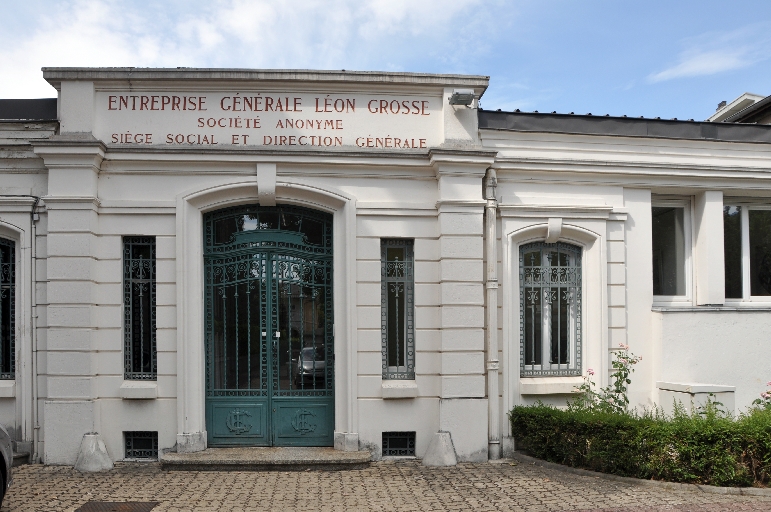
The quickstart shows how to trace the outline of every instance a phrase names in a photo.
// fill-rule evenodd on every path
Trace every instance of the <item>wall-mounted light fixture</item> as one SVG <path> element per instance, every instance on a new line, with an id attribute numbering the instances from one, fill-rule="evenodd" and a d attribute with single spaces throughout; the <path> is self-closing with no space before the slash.
<path id="1" fill-rule="evenodd" d="M 454 89 L 452 94 L 449 100 L 449 105 L 460 105 L 470 107 L 475 99 L 474 91 L 471 89 Z"/>

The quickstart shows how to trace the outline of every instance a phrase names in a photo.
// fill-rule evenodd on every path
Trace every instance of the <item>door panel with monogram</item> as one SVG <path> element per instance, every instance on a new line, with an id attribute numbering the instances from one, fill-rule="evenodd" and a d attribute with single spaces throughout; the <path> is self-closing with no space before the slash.
<path id="1" fill-rule="evenodd" d="M 206 412 L 208 443 L 213 446 L 244 445 L 265 445 L 327 446 L 333 443 L 334 413 L 334 370 L 332 326 L 332 238 L 331 215 L 303 208 L 283 206 L 275 207 L 241 206 L 205 215 L 206 389 Z"/>

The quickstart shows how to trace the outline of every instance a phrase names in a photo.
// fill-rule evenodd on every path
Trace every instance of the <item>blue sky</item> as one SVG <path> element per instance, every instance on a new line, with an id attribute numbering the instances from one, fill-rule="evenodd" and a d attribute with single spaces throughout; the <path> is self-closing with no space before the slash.
<path id="1" fill-rule="evenodd" d="M 41 66 L 224 67 L 342 69 L 482 74 L 491 76 L 491 84 L 481 103 L 487 109 L 569 112 L 705 120 L 721 100 L 731 100 L 744 92 L 771 95 L 771 0 L 732 1 L 490 0 L 168 0 L 164 2 L 0 0 L 0 98 L 51 97 L 56 93 L 42 78 Z"/>

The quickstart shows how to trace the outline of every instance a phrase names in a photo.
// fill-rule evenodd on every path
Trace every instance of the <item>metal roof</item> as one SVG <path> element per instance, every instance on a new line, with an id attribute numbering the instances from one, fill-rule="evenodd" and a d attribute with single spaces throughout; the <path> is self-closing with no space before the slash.
<path id="1" fill-rule="evenodd" d="M 606 115 L 602 116 L 548 113 L 537 113 L 489 111 L 479 109 L 478 114 L 480 129 L 527 132 L 541 132 L 575 134 L 633 137 L 702 140 L 737 142 L 771 143 L 771 125 L 754 125 L 720 122 L 701 122 L 689 120 L 619 117 Z"/>
<path id="2" fill-rule="evenodd" d="M 57 121 L 57 98 L 44 98 L 42 99 L 0 99 L 0 120 L 6 120 L 20 121 L 25 120 L 48 121 Z"/>

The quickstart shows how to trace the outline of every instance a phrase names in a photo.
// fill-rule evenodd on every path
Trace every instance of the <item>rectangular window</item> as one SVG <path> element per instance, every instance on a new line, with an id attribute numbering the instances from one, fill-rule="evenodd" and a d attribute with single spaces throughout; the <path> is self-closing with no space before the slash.
<path id="1" fill-rule="evenodd" d="M 568 376 L 581 374 L 581 316 L 582 294 L 581 248 L 565 243 L 552 244 L 539 242 L 520 246 L 520 253 L 521 377 L 544 376 Z"/>
<path id="2" fill-rule="evenodd" d="M 11 240 L 0 238 L 0 379 L 11 380 L 15 378 L 15 284 L 16 279 L 15 268 L 15 242 Z"/>
<path id="3" fill-rule="evenodd" d="M 414 241 L 407 239 L 381 239 L 381 331 L 382 375 L 383 379 L 400 379 L 411 380 L 415 379 L 414 366 L 414 275 L 413 271 L 414 263 L 413 249 Z"/>
<path id="4" fill-rule="evenodd" d="M 154 237 L 132 237 L 123 238 L 123 266 L 124 316 L 124 342 L 125 380 L 157 380 L 156 328 L 156 245 Z"/>
<path id="5" fill-rule="evenodd" d="M 771 210 L 767 205 L 739 204 L 725 204 L 724 209 L 725 295 L 727 300 L 768 301 L 771 294 Z"/>
<path id="6" fill-rule="evenodd" d="M 144 460 L 158 460 L 158 432 L 148 431 L 135 431 L 131 432 L 124 432 L 125 454 L 125 459 Z"/>
<path id="7" fill-rule="evenodd" d="M 652 207 L 653 286 L 653 295 L 658 296 L 674 297 L 687 295 L 687 250 L 690 246 L 687 242 L 686 215 L 685 206 L 662 205 Z"/>

